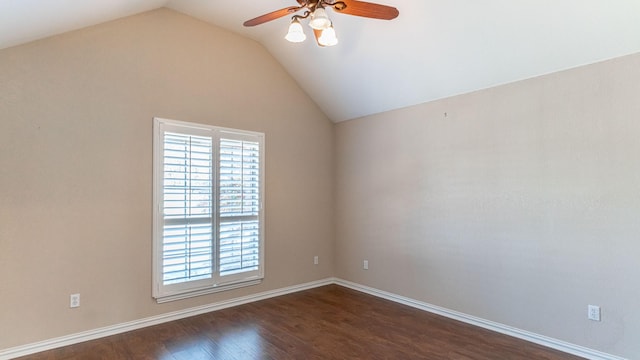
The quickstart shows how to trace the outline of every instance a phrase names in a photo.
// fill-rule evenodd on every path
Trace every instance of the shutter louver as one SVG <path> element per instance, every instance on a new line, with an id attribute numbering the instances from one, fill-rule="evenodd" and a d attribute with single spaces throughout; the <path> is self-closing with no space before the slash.
<path id="1" fill-rule="evenodd" d="M 258 142 L 226 139 L 222 138 L 220 143 L 219 188 L 219 270 L 220 276 L 230 275 L 250 271 L 258 270 L 260 263 L 260 225 L 259 221 L 260 203 L 260 147 Z"/>
<path id="2" fill-rule="evenodd" d="M 206 137 L 171 133 L 167 132 L 164 136 L 163 215 L 164 220 L 162 256 L 162 277 L 164 285 L 211 278 L 213 257 L 212 244 L 212 165 L 212 138 Z"/>

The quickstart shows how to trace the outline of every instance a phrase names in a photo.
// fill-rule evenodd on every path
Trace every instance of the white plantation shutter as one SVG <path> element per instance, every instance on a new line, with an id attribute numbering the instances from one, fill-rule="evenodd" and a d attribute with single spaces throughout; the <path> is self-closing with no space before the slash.
<path id="1" fill-rule="evenodd" d="M 212 155 L 213 145 L 211 137 L 195 136 L 166 132 L 164 136 L 163 175 L 163 215 L 164 219 L 163 236 L 163 257 L 162 276 L 164 284 L 169 284 L 211 278 L 213 254 L 212 247 L 213 160 Z"/>
<path id="2" fill-rule="evenodd" d="M 260 145 L 258 141 L 249 141 L 227 138 L 231 134 L 223 134 L 220 142 L 219 183 L 218 187 L 219 199 L 219 272 L 221 277 L 244 272 L 258 270 L 260 262 L 260 218 Z"/>
<path id="3" fill-rule="evenodd" d="M 160 119 L 154 120 L 154 296 L 160 302 L 168 301 L 255 283 L 263 278 L 263 214 L 262 210 L 263 146 L 263 134 Z"/>

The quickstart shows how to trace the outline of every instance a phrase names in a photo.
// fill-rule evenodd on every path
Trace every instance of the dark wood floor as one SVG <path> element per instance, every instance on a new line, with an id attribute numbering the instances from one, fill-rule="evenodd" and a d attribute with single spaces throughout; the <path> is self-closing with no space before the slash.
<path id="1" fill-rule="evenodd" d="M 331 285 L 219 311 L 32 355 L 27 359 L 150 359 L 165 360 L 234 359 L 454 359 L 458 360 L 479 359 L 532 359 L 567 360 L 580 358 L 534 344 L 496 333 L 335 285 Z"/>

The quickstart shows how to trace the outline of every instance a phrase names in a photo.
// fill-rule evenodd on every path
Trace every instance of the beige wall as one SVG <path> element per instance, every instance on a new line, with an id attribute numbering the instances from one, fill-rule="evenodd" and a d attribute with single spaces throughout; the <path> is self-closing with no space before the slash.
<path id="1" fill-rule="evenodd" d="M 639 264 L 640 244 L 640 141 L 640 54 L 556 74 L 343 123 L 333 126 L 261 45 L 172 11 L 164 9 L 0 51 L 0 349 L 336 275 L 345 279 L 587 347 L 632 358 L 640 357 Z M 266 132 L 266 279 L 263 285 L 159 305 L 151 297 L 151 158 L 153 116 Z M 597 324 L 586 319 L 586 304 L 602 305 L 603 321 Z M 69 293 L 82 294 L 82 307 L 69 310 Z M 313 255 L 320 255 L 320 266 L 312 266 Z M 370 261 L 370 270 L 362 270 L 363 259 Z"/>
<path id="2" fill-rule="evenodd" d="M 336 220 L 336 275 L 341 278 L 583 346 L 631 358 L 640 358 L 640 139 L 640 55 L 636 55 L 456 97 L 342 123 L 336 126 Z M 602 306 L 602 323 L 587 320 L 587 304 Z M 369 271 L 362 270 L 362 259 L 369 259 Z"/>
<path id="3" fill-rule="evenodd" d="M 133 320 L 230 298 L 325 278 L 332 275 L 333 220 L 332 216 L 333 152 L 333 125 L 260 44 L 169 10 L 163 9 L 0 51 L 0 349 Z M 266 132 L 266 279 L 262 285 L 160 305 L 151 298 L 151 270 L 152 120 L 153 116 Z M 81 293 L 82 307 L 69 310 L 69 293 Z M 313 255 L 320 255 L 320 265 L 313 266 Z"/>

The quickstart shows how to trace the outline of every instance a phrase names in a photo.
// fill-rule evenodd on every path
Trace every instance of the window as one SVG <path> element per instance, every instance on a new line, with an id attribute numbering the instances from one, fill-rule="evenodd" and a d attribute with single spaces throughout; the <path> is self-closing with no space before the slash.
<path id="1" fill-rule="evenodd" d="M 156 118 L 154 122 L 154 154 L 153 277 L 153 295 L 159 303 L 259 283 L 264 276 L 264 248 L 263 179 L 264 134 Z"/>

